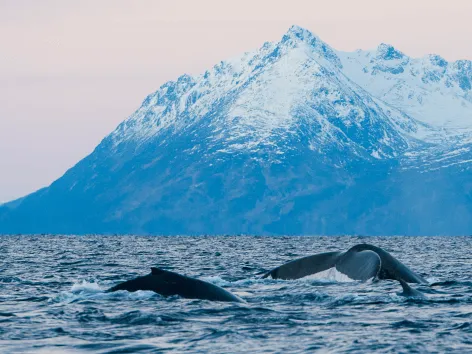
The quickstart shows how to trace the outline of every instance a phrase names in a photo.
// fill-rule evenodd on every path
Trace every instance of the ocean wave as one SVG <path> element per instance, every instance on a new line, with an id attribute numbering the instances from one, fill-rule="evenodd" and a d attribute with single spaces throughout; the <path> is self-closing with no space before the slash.
<path id="1" fill-rule="evenodd" d="M 283 238 L 233 237 L 109 237 L 93 236 L 76 237 L 44 236 L 31 243 L 28 238 L 6 239 L 7 248 L 15 251 L 4 255 L 4 263 L 8 264 L 0 278 L 0 342 L 2 354 L 29 352 L 118 352 L 122 351 L 163 352 L 304 352 L 308 351 L 347 352 L 471 352 L 472 294 L 471 263 L 462 261 L 441 262 L 446 253 L 450 259 L 468 260 L 472 238 L 428 238 L 428 247 L 424 248 L 425 238 L 369 238 L 370 242 L 394 251 L 396 256 L 417 272 L 427 275 L 432 285 L 410 284 L 413 288 L 424 293 L 427 299 L 410 299 L 398 294 L 403 290 L 397 281 L 351 281 L 334 272 L 295 280 L 261 279 L 260 272 L 286 262 L 288 252 L 301 256 L 326 250 L 345 249 L 347 244 L 359 242 L 358 238 L 287 237 Z M 244 299 L 246 303 L 232 303 L 185 299 L 177 296 L 163 297 L 151 291 L 128 291 L 106 292 L 108 288 L 129 277 L 149 273 L 149 265 L 158 265 L 182 274 L 200 274 L 198 278 L 223 287 Z"/>

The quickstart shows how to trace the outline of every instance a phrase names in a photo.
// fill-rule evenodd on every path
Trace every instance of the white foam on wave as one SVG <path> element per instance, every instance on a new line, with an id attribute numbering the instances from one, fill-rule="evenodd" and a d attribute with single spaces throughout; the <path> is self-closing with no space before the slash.
<path id="1" fill-rule="evenodd" d="M 70 290 L 61 292 L 54 297 L 49 299 L 50 302 L 62 302 L 69 303 L 82 300 L 83 299 L 99 296 L 102 294 L 105 294 L 103 290 L 98 283 L 82 280 L 73 284 Z"/>
<path id="2" fill-rule="evenodd" d="M 253 294 L 249 292 L 245 291 L 233 291 L 232 293 L 242 298 L 246 297 L 250 297 L 254 295 Z"/>
<path id="3" fill-rule="evenodd" d="M 228 286 L 232 283 L 218 276 L 209 276 L 207 277 L 202 277 L 201 280 L 205 281 L 218 286 Z"/>
<path id="4" fill-rule="evenodd" d="M 75 294 L 80 293 L 94 293 L 103 292 L 103 289 L 101 289 L 98 283 L 94 282 L 89 282 L 85 280 L 82 280 L 81 282 L 73 284 L 70 291 L 71 292 Z"/>
<path id="5" fill-rule="evenodd" d="M 105 296 L 110 297 L 121 297 L 126 299 L 135 300 L 144 300 L 149 299 L 155 297 L 160 297 L 162 296 L 152 291 L 146 290 L 140 290 L 133 292 L 129 292 L 125 290 L 119 290 L 121 291 L 117 291 L 109 293 L 104 293 Z"/>
<path id="6" fill-rule="evenodd" d="M 257 278 L 245 278 L 247 279 L 243 279 L 235 281 L 234 284 L 246 286 L 251 286 L 249 285 L 257 284 L 262 283 L 260 284 L 265 284 L 267 279 Z M 271 279 L 272 281 L 272 278 L 268 278 Z"/>
<path id="7" fill-rule="evenodd" d="M 429 284 L 433 284 L 434 283 L 439 282 L 442 280 L 436 277 L 432 276 L 431 277 L 427 277 L 426 280 Z"/>
<path id="8" fill-rule="evenodd" d="M 141 291 L 131 292 L 125 291 L 107 292 L 96 282 L 83 280 L 73 284 L 69 291 L 64 291 L 60 293 L 55 297 L 50 299 L 50 301 L 69 302 L 73 302 L 88 299 L 94 299 L 119 298 L 125 300 L 127 299 L 132 300 L 137 300 L 148 299 L 159 295 L 151 291 Z"/>

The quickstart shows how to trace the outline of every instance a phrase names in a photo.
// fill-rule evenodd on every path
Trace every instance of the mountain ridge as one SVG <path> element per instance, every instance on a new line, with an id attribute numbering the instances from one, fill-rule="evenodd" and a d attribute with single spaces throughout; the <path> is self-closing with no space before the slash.
<path id="1" fill-rule="evenodd" d="M 447 62 L 436 54 L 417 59 L 407 56 L 390 45 L 382 44 L 374 51 L 339 52 L 305 29 L 293 25 L 278 43 L 266 43 L 259 49 L 228 61 L 223 61 L 196 78 L 186 74 L 164 84 L 155 92 L 147 96 L 137 111 L 124 121 L 99 144 L 95 150 L 51 185 L 19 200 L 0 206 L 0 233 L 32 232 L 79 233 L 198 234 L 415 234 L 470 234 L 472 208 L 471 187 L 466 178 L 470 168 L 472 137 L 472 99 L 468 82 L 472 81 L 471 64 L 466 61 Z M 452 189 L 447 185 L 449 175 L 458 184 Z"/>

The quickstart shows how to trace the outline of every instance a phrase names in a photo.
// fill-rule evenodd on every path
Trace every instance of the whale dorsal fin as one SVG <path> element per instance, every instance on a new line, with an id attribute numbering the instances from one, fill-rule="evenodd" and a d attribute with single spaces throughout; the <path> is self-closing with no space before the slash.
<path id="1" fill-rule="evenodd" d="M 167 273 L 167 271 L 163 269 L 155 267 L 151 267 L 151 274 L 154 275 L 159 275 Z"/>

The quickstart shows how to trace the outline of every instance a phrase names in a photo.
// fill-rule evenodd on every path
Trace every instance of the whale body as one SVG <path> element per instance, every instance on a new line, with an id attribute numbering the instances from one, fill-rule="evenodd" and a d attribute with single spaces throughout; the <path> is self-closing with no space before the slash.
<path id="1" fill-rule="evenodd" d="M 212 301 L 243 302 L 241 298 L 220 287 L 210 283 L 173 272 L 157 268 L 151 268 L 151 273 L 147 275 L 123 282 L 107 290 L 107 292 L 112 292 L 122 290 L 133 292 L 141 290 L 153 291 L 163 296 L 170 296 L 177 295 L 184 298 L 208 300 Z"/>
<path id="2" fill-rule="evenodd" d="M 364 281 L 372 278 L 383 279 L 401 280 L 407 283 L 428 283 L 425 279 L 411 270 L 386 251 L 378 247 L 368 244 L 359 244 L 354 246 L 345 252 L 330 252 L 317 254 L 292 261 L 274 269 L 265 274 L 263 278 L 271 277 L 274 279 L 297 279 L 316 274 L 329 269 L 334 268 L 351 279 Z"/>

